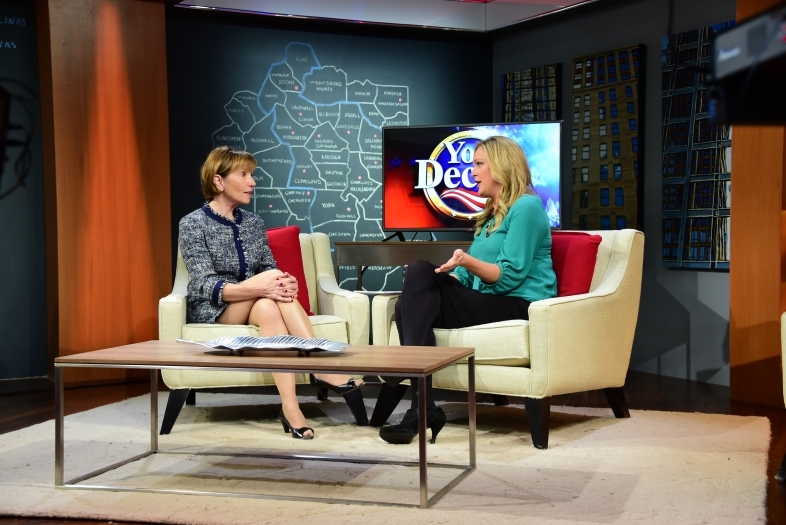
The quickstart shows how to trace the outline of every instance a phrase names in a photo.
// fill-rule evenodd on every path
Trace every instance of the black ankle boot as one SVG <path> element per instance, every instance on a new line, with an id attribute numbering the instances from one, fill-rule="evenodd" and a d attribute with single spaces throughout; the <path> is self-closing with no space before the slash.
<path id="1" fill-rule="evenodd" d="M 418 409 L 409 409 L 402 420 L 398 425 L 394 425 L 382 428 L 379 433 L 380 437 L 385 441 L 392 444 L 410 444 L 418 434 Z M 443 410 L 439 407 L 427 409 L 426 425 L 431 428 L 432 438 L 430 443 L 434 444 L 437 436 L 446 423 L 446 416 Z"/>

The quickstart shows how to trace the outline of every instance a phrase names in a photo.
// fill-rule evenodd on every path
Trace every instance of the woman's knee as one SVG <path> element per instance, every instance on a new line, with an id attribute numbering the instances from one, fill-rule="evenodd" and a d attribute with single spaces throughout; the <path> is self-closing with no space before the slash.
<path id="1" fill-rule="evenodd" d="M 249 316 L 249 321 L 253 324 L 260 325 L 261 320 L 281 319 L 281 314 L 275 300 L 265 298 L 261 298 L 256 301 L 252 307 Z"/>
<path id="2" fill-rule="evenodd" d="M 420 281 L 425 280 L 432 280 L 435 275 L 435 265 L 427 261 L 421 260 L 411 261 L 407 268 L 404 281 L 411 280 L 409 281 L 416 280 Z"/>

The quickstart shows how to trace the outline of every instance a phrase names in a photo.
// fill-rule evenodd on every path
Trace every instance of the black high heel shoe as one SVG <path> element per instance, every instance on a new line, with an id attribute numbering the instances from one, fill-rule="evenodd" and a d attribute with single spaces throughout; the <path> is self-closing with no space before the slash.
<path id="1" fill-rule="evenodd" d="M 360 389 L 365 383 L 357 385 L 354 379 L 349 379 L 346 383 L 339 385 L 333 385 L 310 374 L 310 383 L 316 389 L 318 399 L 322 400 L 326 400 L 328 396 L 328 390 L 343 396 L 355 419 L 358 426 L 368 426 L 369 423 L 366 409 Z"/>
<path id="2" fill-rule="evenodd" d="M 389 443 L 394 444 L 410 444 L 418 434 L 418 413 L 417 409 L 408 409 L 402 421 L 397 425 L 392 425 L 381 429 L 379 433 L 380 438 Z M 427 426 L 431 428 L 431 443 L 435 444 L 438 433 L 442 430 L 446 422 L 446 416 L 443 410 L 439 407 L 427 408 Z"/>
<path id="3" fill-rule="evenodd" d="M 315 434 L 314 430 L 310 427 L 294 428 L 288 421 L 283 412 L 281 408 L 278 418 L 282 425 L 285 433 L 291 433 L 293 438 L 298 439 L 304 439 L 308 440 L 313 438 Z M 311 431 L 311 436 L 305 436 L 306 431 Z"/>
<path id="4" fill-rule="evenodd" d="M 346 394 L 362 387 L 366 383 L 361 383 L 360 385 L 356 384 L 354 379 L 350 378 L 346 383 L 339 385 L 333 385 L 321 379 L 317 378 L 314 374 L 310 374 L 310 382 L 318 391 L 321 390 L 323 394 L 325 389 L 329 389 L 335 393 L 342 395 Z"/>

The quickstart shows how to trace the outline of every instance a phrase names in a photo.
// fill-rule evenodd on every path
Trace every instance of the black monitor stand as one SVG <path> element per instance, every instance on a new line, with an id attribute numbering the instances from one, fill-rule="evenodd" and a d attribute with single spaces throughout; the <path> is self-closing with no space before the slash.
<path id="1" fill-rule="evenodd" d="M 396 231 L 381 241 L 382 242 L 386 242 L 396 237 L 400 242 L 407 242 L 404 236 L 404 232 L 400 231 Z M 437 240 L 433 232 L 428 230 L 429 237 L 429 241 L 419 241 L 422 242 L 436 242 Z M 415 234 L 410 241 L 413 241 L 415 237 L 419 232 L 415 232 Z"/>
<path id="2" fill-rule="evenodd" d="M 386 242 L 394 238 L 394 237 L 398 238 L 400 242 L 406 242 L 406 240 L 403 234 L 403 232 L 399 231 L 397 231 L 392 234 L 384 239 L 383 240 L 382 242 Z"/>

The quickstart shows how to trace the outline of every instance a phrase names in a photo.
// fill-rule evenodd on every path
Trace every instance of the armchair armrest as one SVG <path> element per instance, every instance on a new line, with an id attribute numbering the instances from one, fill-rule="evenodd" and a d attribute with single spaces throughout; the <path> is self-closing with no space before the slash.
<path id="1" fill-rule="evenodd" d="M 182 326 L 186 324 L 186 294 L 175 292 L 159 300 L 159 340 L 174 340 L 181 337 Z"/>
<path id="2" fill-rule="evenodd" d="M 395 305 L 400 295 L 378 295 L 373 298 L 372 305 L 372 340 L 375 345 L 390 345 L 390 327 L 395 315 Z"/>
<path id="3" fill-rule="evenodd" d="M 356 344 L 367 345 L 369 341 L 369 317 L 370 311 L 369 300 L 366 295 L 345 290 L 339 287 L 331 274 L 329 275 L 319 275 L 318 280 L 318 300 L 320 314 L 333 315 L 343 318 L 347 321 L 350 344 Z"/>
<path id="4" fill-rule="evenodd" d="M 604 278 L 596 290 L 590 293 L 549 299 L 532 303 L 529 309 L 530 333 L 531 390 L 534 398 L 590 390 L 623 386 L 628 368 L 639 310 L 643 255 L 643 235 L 638 231 L 623 240 L 627 246 L 613 254 Z"/>

